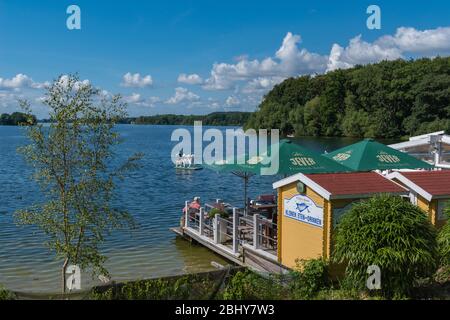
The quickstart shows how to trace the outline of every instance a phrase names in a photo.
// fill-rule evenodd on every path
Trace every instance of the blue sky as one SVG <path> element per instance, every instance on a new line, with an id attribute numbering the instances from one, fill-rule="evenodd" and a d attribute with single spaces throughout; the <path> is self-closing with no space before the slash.
<path id="1" fill-rule="evenodd" d="M 0 113 L 17 110 L 17 98 L 27 98 L 32 102 L 39 117 L 45 117 L 46 109 L 40 103 L 46 83 L 59 75 L 77 72 L 83 80 L 87 80 L 104 90 L 105 94 L 121 93 L 129 104 L 129 113 L 134 116 L 166 113 L 199 114 L 227 110 L 253 111 L 267 92 L 277 83 L 288 77 L 317 73 L 388 59 L 443 55 L 450 55 L 450 1 L 366 1 L 362 0 L 330 1 L 233 1 L 136 1 L 85 1 L 81 0 L 13 1 L 0 0 Z M 369 30 L 366 25 L 367 16 L 366 9 L 371 3 L 381 7 L 381 30 Z M 66 26 L 67 6 L 77 4 L 81 10 L 81 30 L 68 30 Z"/>

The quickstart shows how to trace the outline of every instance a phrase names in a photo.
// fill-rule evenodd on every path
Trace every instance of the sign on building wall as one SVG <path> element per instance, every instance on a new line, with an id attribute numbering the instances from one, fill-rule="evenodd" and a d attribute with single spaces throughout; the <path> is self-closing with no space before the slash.
<path id="1" fill-rule="evenodd" d="M 324 212 L 322 207 L 317 206 L 313 200 L 303 195 L 297 195 L 289 199 L 284 199 L 284 215 L 289 218 L 294 219 L 301 222 L 313 225 L 319 227 L 323 228 L 323 220 Z"/>

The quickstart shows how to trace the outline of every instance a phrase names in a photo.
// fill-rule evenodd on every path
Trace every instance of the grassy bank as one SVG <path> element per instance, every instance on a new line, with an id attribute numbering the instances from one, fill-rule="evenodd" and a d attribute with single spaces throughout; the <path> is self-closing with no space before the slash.
<path id="1" fill-rule="evenodd" d="M 343 283 L 328 281 L 325 265 L 319 260 L 314 260 L 301 271 L 295 271 L 285 276 L 273 275 L 260 275 L 244 268 L 237 268 L 194 274 L 155 279 L 133 281 L 96 287 L 87 292 L 76 293 L 65 297 L 74 300 L 217 300 L 380 300 L 385 298 L 377 292 L 360 291 L 346 287 Z M 446 280 L 436 281 L 432 279 L 424 279 L 414 290 L 412 295 L 401 299 L 450 300 L 450 281 L 447 274 Z M 10 300 L 63 299 L 61 295 L 51 295 L 15 293 L 0 288 L 0 300 Z"/>
<path id="2" fill-rule="evenodd" d="M 315 266 L 309 265 L 303 272 L 295 271 L 288 275 L 283 276 L 275 275 L 261 275 L 245 269 L 224 270 L 216 272 L 161 279 L 147 280 L 124 283 L 111 286 L 95 288 L 84 297 L 91 300 L 224 300 L 381 300 L 386 298 L 376 292 L 360 291 L 346 287 L 344 284 L 328 281 L 327 278 L 317 266 L 317 261 Z M 439 283 L 431 279 L 424 279 L 422 283 L 416 287 L 411 296 L 400 297 L 403 299 L 420 299 L 431 300 L 450 299 L 450 281 Z"/>

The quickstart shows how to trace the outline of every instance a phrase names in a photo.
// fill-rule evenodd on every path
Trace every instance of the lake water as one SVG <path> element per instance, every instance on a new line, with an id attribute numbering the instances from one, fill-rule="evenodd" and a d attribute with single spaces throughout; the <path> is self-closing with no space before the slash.
<path id="1" fill-rule="evenodd" d="M 143 152 L 142 168 L 132 174 L 120 187 L 119 196 L 121 205 L 131 213 L 138 224 L 138 229 L 131 231 L 118 231 L 108 238 L 101 250 L 108 258 L 106 266 L 115 281 L 149 278 L 212 270 L 211 261 L 227 264 L 223 259 L 200 246 L 194 246 L 174 235 L 168 228 L 179 225 L 181 209 L 185 200 L 200 196 L 203 202 L 221 198 L 235 205 L 241 205 L 243 201 L 243 183 L 241 179 L 231 174 L 220 174 L 207 170 L 181 174 L 175 171 L 170 159 L 170 152 L 176 142 L 169 141 L 173 130 L 180 127 L 168 126 L 145 126 L 123 125 L 117 128 L 124 139 L 117 156 L 124 159 L 134 152 Z M 60 275 L 61 261 L 55 259 L 54 254 L 48 251 L 44 244 L 45 237 L 35 228 L 15 225 L 13 215 L 14 211 L 28 206 L 41 200 L 39 188 L 30 178 L 31 170 L 16 151 L 17 147 L 28 143 L 21 128 L 0 126 L 0 283 L 12 290 L 37 293 L 55 293 L 60 291 Z M 355 142 L 354 139 L 305 138 L 299 142 L 304 146 L 321 152 L 330 151 Z M 250 197 L 273 192 L 271 185 L 278 178 L 274 177 L 252 177 L 249 187 Z M 85 289 L 97 282 L 88 275 L 83 275 L 82 285 Z"/>

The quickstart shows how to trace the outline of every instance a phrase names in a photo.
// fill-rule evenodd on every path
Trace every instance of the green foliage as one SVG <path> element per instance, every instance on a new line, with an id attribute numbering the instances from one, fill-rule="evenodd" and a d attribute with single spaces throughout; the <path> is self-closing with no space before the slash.
<path id="1" fill-rule="evenodd" d="M 11 292 L 4 288 L 0 285 L 0 301 L 5 300 L 15 300 L 16 298 L 16 296 Z"/>
<path id="2" fill-rule="evenodd" d="M 361 294 L 361 292 L 355 289 L 345 288 L 334 288 L 330 287 L 320 291 L 315 295 L 314 299 L 319 300 L 360 300 L 369 298 L 367 295 L 365 296 Z"/>
<path id="3" fill-rule="evenodd" d="M 202 124 L 208 126 L 242 126 L 247 122 L 251 114 L 247 112 L 215 112 L 207 115 L 176 115 L 172 114 L 149 116 L 143 116 L 135 118 L 127 118 L 120 121 L 122 123 L 133 123 L 137 124 L 160 125 L 193 125 L 195 121 L 202 121 Z"/>
<path id="4" fill-rule="evenodd" d="M 105 287 L 99 287 L 92 289 L 85 298 L 95 300 L 179 300 L 183 299 L 196 300 L 208 300 L 215 299 L 221 295 L 221 289 L 229 277 L 226 276 L 237 272 L 232 269 L 223 269 L 216 271 L 163 278 L 128 282 Z"/>
<path id="5" fill-rule="evenodd" d="M 171 279 L 164 279 L 146 280 L 130 282 L 115 286 L 103 291 L 100 288 L 94 289 L 88 294 L 88 299 L 97 300 L 175 300 L 198 299 L 208 299 L 213 295 L 216 285 L 214 280 L 207 277 L 198 277 L 194 275 L 185 276 Z"/>
<path id="6" fill-rule="evenodd" d="M 438 241 L 438 245 L 440 258 L 440 262 L 441 266 L 446 267 L 450 267 L 450 223 L 447 222 L 441 229 L 439 232 L 437 240 Z M 448 218 L 449 216 L 450 218 L 450 207 L 447 207 L 445 212 Z"/>
<path id="7" fill-rule="evenodd" d="M 83 270 L 92 265 L 94 273 L 108 274 L 103 265 L 106 258 L 100 253 L 99 247 L 109 233 L 115 229 L 133 225 L 133 220 L 127 212 L 111 205 L 116 198 L 116 185 L 125 175 L 127 171 L 138 167 L 138 161 L 141 155 L 134 155 L 122 164 L 115 159 L 114 149 L 120 142 L 120 138 L 114 129 L 116 122 L 125 116 L 126 105 L 122 103 L 120 95 L 109 99 L 103 97 L 98 90 L 90 84 L 81 83 L 76 75 L 60 77 L 49 87 L 43 103 L 48 107 L 51 120 L 50 125 L 44 126 L 40 124 L 25 128 L 31 144 L 20 148 L 19 151 L 34 169 L 33 178 L 40 186 L 44 196 L 42 202 L 15 213 L 19 223 L 38 226 L 48 237 L 47 246 L 64 260 L 64 269 L 69 263 L 79 265 Z M 30 108 L 28 102 L 22 100 L 21 105 L 30 114 Z"/>
<path id="8" fill-rule="evenodd" d="M 329 286 L 328 267 L 328 263 L 322 259 L 314 259 L 312 260 L 298 260 L 295 270 L 291 272 L 291 280 L 289 284 L 290 292 L 292 299 L 311 299 L 320 291 L 328 287 Z"/>
<path id="9" fill-rule="evenodd" d="M 264 128 L 279 128 L 284 135 L 293 134 L 297 136 L 338 136 L 384 138 L 393 138 L 450 129 L 450 58 L 438 58 L 431 59 L 419 59 L 415 61 L 384 61 L 376 64 L 361 66 L 346 70 L 338 70 L 314 77 L 306 76 L 288 79 L 276 86 L 268 93 L 256 112 L 252 114 L 245 127 L 257 129 Z"/>
<path id="10" fill-rule="evenodd" d="M 436 232 L 423 211 L 403 198 L 386 195 L 382 195 L 354 205 L 343 217 L 337 228 L 333 258 L 335 262 L 347 264 L 346 273 L 346 285 L 359 290 L 365 290 L 366 281 L 368 276 L 367 268 L 372 265 L 378 265 L 381 270 L 381 293 L 388 297 L 398 297 L 410 294 L 418 279 L 431 276 L 436 271 L 437 253 Z"/>
<path id="11" fill-rule="evenodd" d="M 0 125 L 8 125 L 12 126 L 25 125 L 33 125 L 37 123 L 36 117 L 33 115 L 28 114 L 19 112 L 15 112 L 10 115 L 5 113 L 0 115 Z"/>
<path id="12" fill-rule="evenodd" d="M 226 287 L 223 292 L 221 298 L 225 300 L 272 300 L 281 298 L 282 287 L 277 282 L 272 279 L 266 279 L 249 270 L 237 272 L 228 282 Z"/>
<path id="13" fill-rule="evenodd" d="M 229 218 L 229 214 L 223 210 L 221 210 L 217 208 L 212 208 L 208 214 L 208 218 L 212 219 L 217 215 L 218 215 L 222 218 L 226 219 Z"/>

